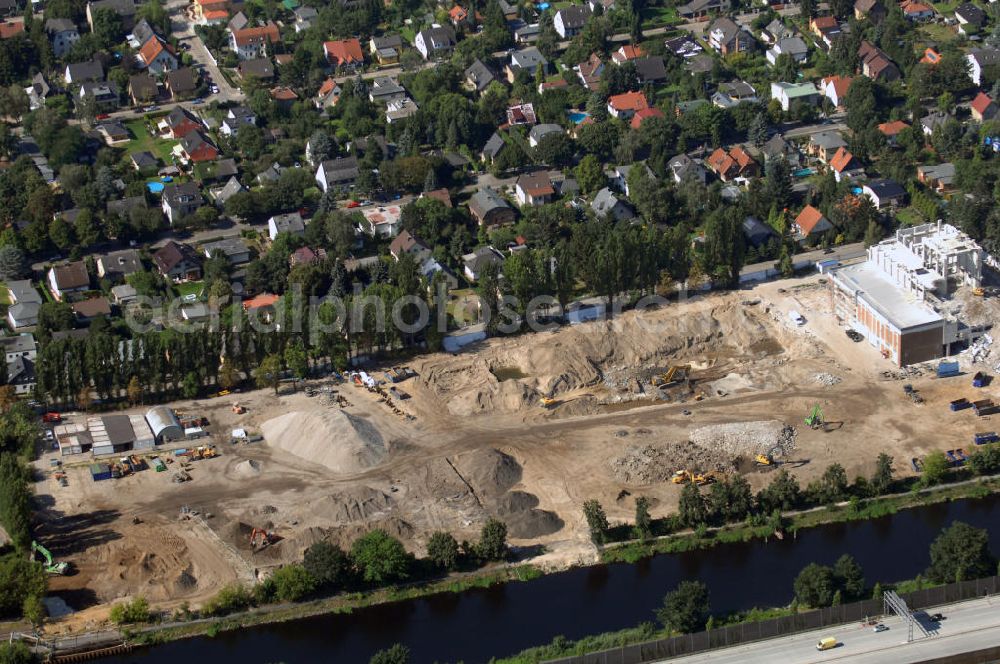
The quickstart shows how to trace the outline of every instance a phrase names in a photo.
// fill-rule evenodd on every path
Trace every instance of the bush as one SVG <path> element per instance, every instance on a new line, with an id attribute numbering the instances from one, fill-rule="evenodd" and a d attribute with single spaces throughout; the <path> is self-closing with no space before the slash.
<path id="1" fill-rule="evenodd" d="M 411 558 L 401 543 L 383 530 L 377 529 L 366 534 L 354 542 L 351 549 L 351 557 L 366 582 L 380 585 L 406 579 L 409 574 Z"/>
<path id="2" fill-rule="evenodd" d="M 427 556 L 435 565 L 444 570 L 449 571 L 455 569 L 457 565 L 459 556 L 459 545 L 455 538 L 450 533 L 438 531 L 432 534 L 427 545 Z"/>
<path id="3" fill-rule="evenodd" d="M 706 585 L 699 581 L 682 581 L 675 590 L 667 594 L 664 599 L 663 607 L 657 611 L 658 618 L 665 627 L 675 632 L 688 633 L 704 627 L 710 611 L 709 592 Z"/>
<path id="4" fill-rule="evenodd" d="M 481 530 L 480 540 L 477 546 L 477 551 L 480 557 L 485 561 L 499 561 L 505 559 L 507 552 L 507 546 L 506 542 L 507 532 L 507 528 L 504 523 L 496 519 L 490 518 Z"/>
<path id="5" fill-rule="evenodd" d="M 150 616 L 150 612 L 147 600 L 140 596 L 130 601 L 116 604 L 111 608 L 110 617 L 113 622 L 120 625 L 125 624 L 144 623 L 149 621 Z"/>
<path id="6" fill-rule="evenodd" d="M 0 617 L 15 617 L 20 616 L 26 600 L 31 597 L 42 597 L 46 590 L 47 582 L 45 573 L 40 564 L 30 561 L 18 554 L 11 554 L 0 558 Z"/>
<path id="7" fill-rule="evenodd" d="M 303 559 L 303 566 L 321 587 L 329 588 L 340 587 L 346 584 L 350 580 L 351 565 L 349 557 L 343 550 L 327 541 L 323 540 L 315 543 L 306 550 Z"/>
<path id="8" fill-rule="evenodd" d="M 30 664 L 35 661 L 31 652 L 23 642 L 18 641 L 7 643 L 0 641 L 0 664 Z"/>
<path id="9" fill-rule="evenodd" d="M 409 649 L 401 644 L 396 644 L 387 649 L 379 651 L 369 660 L 369 664 L 407 664 L 409 661 Z"/>
<path id="10" fill-rule="evenodd" d="M 275 587 L 275 598 L 280 601 L 296 601 L 315 591 L 316 581 L 302 565 L 293 564 L 282 567 L 275 571 L 271 578 Z"/>
<path id="11" fill-rule="evenodd" d="M 795 579 L 794 584 L 795 595 L 799 603 L 813 607 L 825 607 L 831 604 L 835 590 L 835 582 L 833 570 L 828 567 L 813 563 L 806 566 Z"/>
<path id="12" fill-rule="evenodd" d="M 251 606 L 252 598 L 250 591 L 240 584 L 230 584 L 225 586 L 211 599 L 203 606 L 202 611 L 206 616 L 219 616 L 245 609 Z"/>

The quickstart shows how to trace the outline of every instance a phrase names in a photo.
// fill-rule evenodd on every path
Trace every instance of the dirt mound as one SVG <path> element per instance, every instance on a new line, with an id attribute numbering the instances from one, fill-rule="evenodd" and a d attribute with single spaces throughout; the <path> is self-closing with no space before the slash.
<path id="1" fill-rule="evenodd" d="M 561 530 L 565 523 L 554 512 L 537 509 L 539 501 L 535 495 L 519 491 L 511 491 L 502 496 L 498 502 L 498 517 L 508 525 L 508 533 L 512 538 L 521 539 L 531 539 L 551 534 Z"/>
<path id="2" fill-rule="evenodd" d="M 376 427 L 365 419 L 348 414 L 338 409 L 328 410 L 292 411 L 263 423 L 262 430 L 268 444 L 301 458 L 324 466 L 335 473 L 344 474 L 356 473 L 373 467 L 384 459 L 388 451 L 386 442 Z"/>
<path id="3" fill-rule="evenodd" d="M 752 456 L 759 453 L 768 453 L 777 448 L 779 454 L 787 453 L 794 449 L 795 428 L 776 420 L 767 421 L 740 422 L 706 426 L 692 431 L 690 435 L 691 442 L 703 448 L 733 458 L 746 455 Z"/>
<path id="4" fill-rule="evenodd" d="M 455 470 L 481 500 L 495 500 L 521 480 L 522 472 L 520 464 L 512 457 L 495 449 L 484 449 L 457 456 L 450 461 Z"/>
<path id="5" fill-rule="evenodd" d="M 736 469 L 737 460 L 691 443 L 667 443 L 663 444 L 633 444 L 628 446 L 621 455 L 611 459 L 610 467 L 617 480 L 625 484 L 641 486 L 664 482 L 669 480 L 676 470 L 683 469 L 699 472 L 715 471 L 720 472 L 730 472 Z"/>
<path id="6" fill-rule="evenodd" d="M 389 494 L 369 487 L 360 487 L 353 490 L 335 493 L 318 499 L 308 504 L 308 512 L 319 514 L 337 523 L 349 523 L 364 522 L 388 513 L 393 507 L 393 501 Z"/>
<path id="7" fill-rule="evenodd" d="M 233 468 L 233 473 L 237 478 L 244 479 L 255 478 L 261 473 L 261 465 L 259 461 L 249 459 L 238 463 Z"/>

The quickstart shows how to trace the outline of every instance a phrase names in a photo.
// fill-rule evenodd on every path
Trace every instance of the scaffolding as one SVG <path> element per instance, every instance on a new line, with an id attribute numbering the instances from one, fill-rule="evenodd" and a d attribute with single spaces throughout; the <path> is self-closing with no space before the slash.
<path id="1" fill-rule="evenodd" d="M 894 591 L 886 591 L 883 598 L 884 604 L 884 614 L 888 615 L 892 613 L 896 614 L 906 622 L 908 630 L 907 642 L 912 642 L 914 637 L 914 626 L 926 637 L 931 635 L 924 626 L 916 619 L 904 600 L 897 595 Z"/>

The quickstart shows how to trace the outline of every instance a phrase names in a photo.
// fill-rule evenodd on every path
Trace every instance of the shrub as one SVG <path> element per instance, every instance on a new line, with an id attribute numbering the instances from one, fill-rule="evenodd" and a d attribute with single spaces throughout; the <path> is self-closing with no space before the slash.
<path id="1" fill-rule="evenodd" d="M 148 603 L 145 598 L 140 596 L 126 602 L 115 604 L 112 608 L 110 614 L 110 619 L 117 624 L 131 624 L 148 622 L 150 618 L 150 612 Z"/>
<path id="2" fill-rule="evenodd" d="M 230 584 L 225 586 L 211 599 L 204 605 L 202 612 L 208 616 L 216 616 L 223 615 L 248 608 L 252 602 L 252 596 L 248 589 L 239 584 Z"/>

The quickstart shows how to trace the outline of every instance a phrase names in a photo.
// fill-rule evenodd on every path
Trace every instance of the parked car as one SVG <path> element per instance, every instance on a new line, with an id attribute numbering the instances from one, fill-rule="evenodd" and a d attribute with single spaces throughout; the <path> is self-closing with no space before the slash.
<path id="1" fill-rule="evenodd" d="M 859 342 L 864 339 L 863 335 L 856 331 L 852 329 L 847 329 L 846 334 L 848 338 L 855 342 Z"/>
<path id="2" fill-rule="evenodd" d="M 884 632 L 889 630 L 889 627 L 884 624 L 880 623 L 873 627 L 873 631 L 876 633 Z"/>

